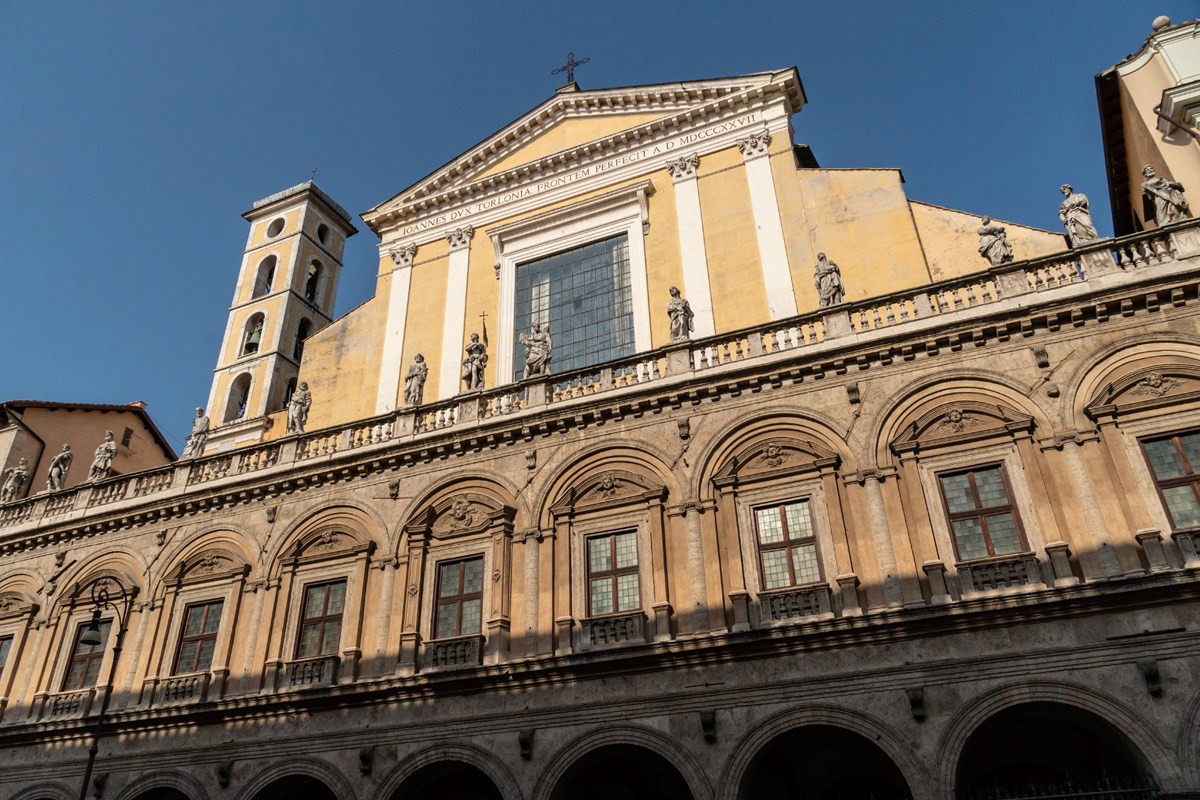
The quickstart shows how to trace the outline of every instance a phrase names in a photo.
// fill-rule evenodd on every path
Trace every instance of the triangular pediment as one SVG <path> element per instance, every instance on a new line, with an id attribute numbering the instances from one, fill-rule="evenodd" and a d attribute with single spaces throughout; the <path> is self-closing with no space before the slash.
<path id="1" fill-rule="evenodd" d="M 966 401 L 958 403 L 941 405 L 925 413 L 906 427 L 903 433 L 892 442 L 892 449 L 898 453 L 936 446 L 945 446 L 973 441 L 998 435 L 1007 435 L 1032 429 L 1035 420 L 1029 415 L 1006 406 L 973 401 Z"/>
<path id="2" fill-rule="evenodd" d="M 1200 367 L 1184 364 L 1175 365 L 1165 364 L 1131 372 L 1105 386 L 1085 407 L 1086 413 L 1093 419 L 1124 413 L 1153 410 L 1168 405 L 1177 405 L 1200 402 Z"/>
<path id="3" fill-rule="evenodd" d="M 571 164 L 600 156 L 632 142 L 648 141 L 708 117 L 719 118 L 753 105 L 772 95 L 785 97 L 790 114 L 800 110 L 805 100 L 797 71 L 793 69 L 727 78 L 586 91 L 561 91 L 450 162 L 388 200 L 363 213 L 364 220 L 377 232 L 398 217 L 410 218 L 433 210 L 444 197 L 460 198 L 471 191 L 491 191 L 528 177 L 569 169 Z"/>

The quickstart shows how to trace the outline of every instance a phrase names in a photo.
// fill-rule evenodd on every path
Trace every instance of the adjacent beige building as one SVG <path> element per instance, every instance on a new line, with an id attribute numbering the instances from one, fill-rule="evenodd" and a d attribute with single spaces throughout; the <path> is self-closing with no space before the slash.
<path id="1" fill-rule="evenodd" d="M 104 714 L 90 795 L 125 800 L 697 798 L 1082 798 L 1200 797 L 1200 554 L 1200 226 L 1190 220 L 1068 250 L 1061 233 L 1001 222 L 1013 259 L 981 257 L 981 216 L 908 199 L 896 170 L 826 169 L 792 138 L 791 120 L 806 101 L 795 69 L 715 80 L 585 91 L 573 84 L 432 174 L 362 214 L 380 242 L 376 295 L 340 319 L 328 319 L 350 218 L 310 181 L 264 200 L 246 215 L 252 229 L 207 412 L 214 427 L 199 458 L 0 505 L 0 797 L 61 800 L 78 796 L 96 723 Z M 293 379 L 312 389 L 304 431 L 288 432 L 285 403 Z M 300 282 L 315 258 L 328 280 L 311 300 Z M 549 371 L 525 368 L 546 361 L 530 337 L 549 328 Z M 251 287 L 272 255 L 276 270 L 263 293 Z"/>

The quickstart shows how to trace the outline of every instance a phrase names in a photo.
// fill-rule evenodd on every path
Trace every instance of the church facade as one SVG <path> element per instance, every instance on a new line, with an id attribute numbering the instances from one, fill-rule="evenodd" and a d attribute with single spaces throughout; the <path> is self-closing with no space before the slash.
<path id="1" fill-rule="evenodd" d="M 361 216 L 380 241 L 376 295 L 338 320 L 331 312 L 351 217 L 311 181 L 256 202 L 210 397 L 182 461 L 0 504 L 0 798 L 60 800 L 79 796 L 93 736 L 99 739 L 86 796 L 132 800 L 674 797 L 719 800 L 790 798 L 1200 797 L 1200 465 L 1200 227 L 1190 217 L 1111 240 L 1097 236 L 1084 194 L 1064 186 L 1064 235 L 909 200 L 897 170 L 822 169 L 791 128 L 806 99 L 795 69 L 725 79 L 586 91 L 573 84 L 450 163 Z"/>

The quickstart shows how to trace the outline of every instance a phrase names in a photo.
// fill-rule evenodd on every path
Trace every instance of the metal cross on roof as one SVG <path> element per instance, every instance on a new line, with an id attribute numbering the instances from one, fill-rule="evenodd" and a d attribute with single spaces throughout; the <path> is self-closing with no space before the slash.
<path id="1" fill-rule="evenodd" d="M 566 81 L 568 85 L 574 82 L 574 68 L 590 62 L 590 57 L 586 57 L 581 60 L 576 61 L 574 57 L 573 51 L 569 51 L 568 55 L 567 62 L 564 66 L 553 70 L 551 74 L 553 75 L 566 72 Z"/>

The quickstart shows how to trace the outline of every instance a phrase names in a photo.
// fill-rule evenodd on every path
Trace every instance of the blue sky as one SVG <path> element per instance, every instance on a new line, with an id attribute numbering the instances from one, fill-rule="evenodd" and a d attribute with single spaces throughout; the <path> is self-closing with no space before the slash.
<path id="1" fill-rule="evenodd" d="M 144 400 L 178 451 L 195 407 L 206 399 L 247 230 L 240 215 L 253 201 L 316 175 L 319 184 L 354 215 L 382 201 L 550 96 L 568 49 L 592 60 L 576 74 L 584 89 L 694 79 L 798 66 L 810 103 L 794 121 L 797 142 L 809 144 L 825 167 L 900 167 L 912 198 L 1043 227 L 1057 227 L 1058 185 L 1067 180 L 1089 195 L 1102 232 L 1111 232 L 1093 76 L 1141 46 L 1157 13 L 1179 22 L 1196 14 L 1191 2 L 893 2 L 478 2 L 75 2 L 0 0 L 0 219 L 7 234 L 0 255 L 0 398 L 111 403 Z M 375 238 L 363 225 L 349 243 L 336 312 L 341 314 L 371 296 L 376 259 Z"/>

